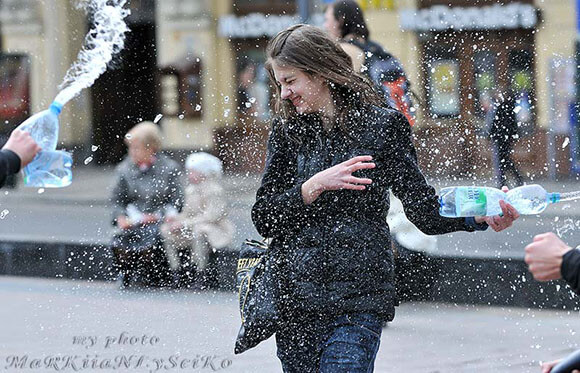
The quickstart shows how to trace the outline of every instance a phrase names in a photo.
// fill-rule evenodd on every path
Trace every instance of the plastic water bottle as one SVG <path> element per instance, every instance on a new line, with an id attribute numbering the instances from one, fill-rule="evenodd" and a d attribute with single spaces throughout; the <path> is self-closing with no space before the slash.
<path id="1" fill-rule="evenodd" d="M 55 188 L 66 187 L 72 183 L 72 159 L 71 154 L 65 151 L 58 151 L 43 151 L 39 152 L 32 162 L 22 169 L 24 177 L 24 184 L 29 187 L 48 188 Z"/>
<path id="2" fill-rule="evenodd" d="M 18 126 L 18 129 L 28 132 L 31 136 L 42 149 L 44 151 L 52 151 L 56 150 L 59 131 L 59 123 L 58 116 L 62 109 L 62 105 L 56 102 L 53 102 L 48 109 L 38 113 L 28 119 Z"/>
<path id="3" fill-rule="evenodd" d="M 32 137 L 42 149 L 33 160 L 30 164 L 23 168 L 24 184 L 30 187 L 56 188 L 65 187 L 72 183 L 72 158 L 71 154 L 63 151 L 56 151 L 59 129 L 59 122 L 58 117 L 63 107 L 57 102 L 53 102 L 47 110 L 40 112 L 29 118 L 18 127 L 18 129 L 29 132 Z"/>
<path id="4" fill-rule="evenodd" d="M 538 214 L 545 210 L 548 204 L 555 203 L 561 201 L 567 201 L 580 198 L 580 192 L 560 193 L 548 193 L 541 185 L 526 185 L 512 189 L 507 193 L 495 188 L 489 187 L 471 187 L 467 186 L 449 187 L 443 188 L 440 193 L 439 201 L 440 207 L 440 215 L 447 217 L 490 216 L 502 214 L 502 211 L 498 201 L 503 200 L 510 204 L 521 214 Z"/>

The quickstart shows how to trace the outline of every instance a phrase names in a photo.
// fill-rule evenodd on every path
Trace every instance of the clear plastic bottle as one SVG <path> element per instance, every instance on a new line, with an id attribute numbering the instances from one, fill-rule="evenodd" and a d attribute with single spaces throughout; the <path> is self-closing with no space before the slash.
<path id="1" fill-rule="evenodd" d="M 440 193 L 439 201 L 440 203 L 440 215 L 448 217 L 490 216 L 499 215 L 502 211 L 498 201 L 504 200 L 510 204 L 521 214 L 538 214 L 545 210 L 548 204 L 580 198 L 580 192 L 562 193 L 547 193 L 544 188 L 539 185 L 533 185 L 526 185 L 512 189 L 507 193 L 495 188 L 489 187 L 473 187 L 463 186 L 443 188 Z"/>
<path id="2" fill-rule="evenodd" d="M 29 163 L 22 171 L 24 176 L 24 184 L 29 187 L 46 188 L 59 188 L 69 186 L 72 182 L 72 159 L 71 154 L 65 151 L 53 150 L 55 151 L 42 151 L 38 153 L 33 162 Z"/>
<path id="3" fill-rule="evenodd" d="M 29 118 L 17 127 L 19 129 L 28 132 L 31 136 L 42 149 L 44 151 L 52 151 L 56 150 L 59 131 L 59 123 L 58 116 L 62 109 L 62 105 L 56 102 L 53 102 L 48 109 L 38 113 Z"/>
<path id="4" fill-rule="evenodd" d="M 24 184 L 30 187 L 44 187 L 55 188 L 66 187 L 72 183 L 72 157 L 70 153 L 56 150 L 59 130 L 59 123 L 58 116 L 62 109 L 62 105 L 55 101 L 51 104 L 49 109 L 36 114 L 19 125 L 18 129 L 28 132 L 41 148 L 41 150 L 30 164 L 23 168 Z"/>

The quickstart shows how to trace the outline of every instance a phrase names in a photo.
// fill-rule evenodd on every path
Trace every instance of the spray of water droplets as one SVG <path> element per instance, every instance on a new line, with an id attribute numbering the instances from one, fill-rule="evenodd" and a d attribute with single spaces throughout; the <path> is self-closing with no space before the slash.
<path id="1" fill-rule="evenodd" d="M 556 232 L 559 237 L 561 237 L 568 232 L 573 231 L 576 229 L 580 229 L 580 221 L 574 221 L 574 220 L 570 218 L 566 218 L 560 225 L 556 227 Z"/>
<path id="2" fill-rule="evenodd" d="M 77 61 L 69 68 L 59 89 L 62 89 L 54 100 L 62 105 L 67 103 L 83 89 L 91 86 L 98 77 L 106 70 L 107 66 L 114 56 L 124 48 L 125 33 L 129 31 L 124 19 L 129 14 L 129 10 L 123 8 L 127 0 L 80 0 L 77 7 L 92 15 L 93 27 L 85 37 L 84 44 L 77 57 Z"/>

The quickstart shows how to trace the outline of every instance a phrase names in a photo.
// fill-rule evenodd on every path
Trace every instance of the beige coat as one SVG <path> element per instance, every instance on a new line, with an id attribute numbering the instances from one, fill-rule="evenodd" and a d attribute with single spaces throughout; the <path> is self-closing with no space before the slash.
<path id="1" fill-rule="evenodd" d="M 183 237 L 170 237 L 177 241 L 189 241 L 197 237 L 205 236 L 212 248 L 220 249 L 230 245 L 233 238 L 235 228 L 227 217 L 227 207 L 223 187 L 215 180 L 209 179 L 199 184 L 189 184 L 185 190 L 185 204 L 181 213 L 177 216 L 177 220 L 183 224 L 183 229 L 179 235 Z M 170 235 L 174 236 L 177 234 L 168 234 L 168 227 L 161 228 L 166 235 Z"/>

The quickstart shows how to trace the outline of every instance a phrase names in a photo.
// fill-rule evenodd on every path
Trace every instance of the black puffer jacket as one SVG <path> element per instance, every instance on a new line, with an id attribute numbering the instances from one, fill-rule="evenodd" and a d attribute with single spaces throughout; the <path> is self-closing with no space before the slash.
<path id="1" fill-rule="evenodd" d="M 349 137 L 338 129 L 325 132 L 320 122 L 312 117 L 289 121 L 286 125 L 275 119 L 269 140 L 266 168 L 252 213 L 252 218 L 259 233 L 274 240 L 271 244 L 278 268 L 282 287 L 280 303 L 284 313 L 297 311 L 313 315 L 337 315 L 349 312 L 374 312 L 386 320 L 393 319 L 395 306 L 394 271 L 389 230 L 386 220 L 389 204 L 389 188 L 402 201 L 408 218 L 426 234 L 439 234 L 461 230 L 472 231 L 480 227 L 466 224 L 465 219 L 442 218 L 438 213 L 438 198 L 433 188 L 427 184 L 417 165 L 416 153 L 410 138 L 410 126 L 402 114 L 393 110 L 375 107 L 367 107 L 356 113 L 359 117 Z M 376 169 L 358 171 L 355 176 L 372 178 L 373 182 L 365 191 L 340 190 L 324 192 L 312 205 L 305 205 L 301 195 L 301 185 L 316 173 L 358 155 L 372 155 Z"/>

